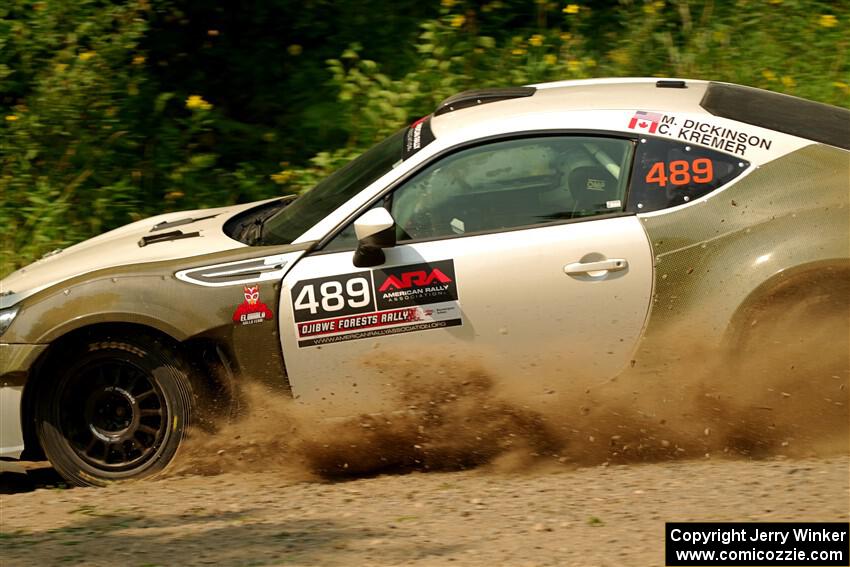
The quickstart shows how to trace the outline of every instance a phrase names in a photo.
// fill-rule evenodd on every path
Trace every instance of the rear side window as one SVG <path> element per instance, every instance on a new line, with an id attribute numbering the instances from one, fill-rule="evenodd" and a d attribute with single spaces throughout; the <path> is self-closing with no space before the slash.
<path id="1" fill-rule="evenodd" d="M 648 212 L 681 205 L 708 194 L 733 180 L 749 167 L 749 161 L 691 144 L 668 140 L 646 137 L 641 139 L 636 152 L 627 210 L 638 213 Z"/>

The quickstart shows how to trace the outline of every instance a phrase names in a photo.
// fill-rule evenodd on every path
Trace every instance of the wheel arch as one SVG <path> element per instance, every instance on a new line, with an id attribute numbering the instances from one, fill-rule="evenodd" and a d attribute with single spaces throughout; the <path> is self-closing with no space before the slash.
<path id="1" fill-rule="evenodd" d="M 62 340 L 77 333 L 85 333 L 98 328 L 132 329 L 147 330 L 176 342 L 182 342 L 189 337 L 177 327 L 166 321 L 135 312 L 100 312 L 73 318 L 51 328 L 40 337 L 37 342 L 51 344 L 58 340 Z"/>
<path id="2" fill-rule="evenodd" d="M 36 432 L 36 403 L 41 392 L 50 387 L 52 377 L 48 371 L 53 363 L 75 345 L 84 341 L 128 338 L 141 334 L 162 341 L 179 352 L 191 367 L 190 378 L 198 396 L 202 397 L 204 401 L 215 400 L 218 406 L 228 406 L 234 396 L 234 384 L 228 378 L 226 370 L 229 366 L 227 351 L 213 339 L 201 338 L 191 338 L 183 341 L 159 328 L 142 323 L 113 321 L 109 322 L 97 322 L 75 327 L 62 334 L 58 334 L 35 362 L 24 385 L 21 403 L 21 424 L 24 442 L 23 460 L 39 460 L 44 458 L 44 453 Z M 209 416 L 202 416 L 202 422 Z"/>
<path id="3" fill-rule="evenodd" d="M 776 308 L 786 301 L 798 301 L 804 298 L 824 295 L 840 299 L 850 297 L 850 258 L 835 258 L 807 263 L 778 272 L 753 289 L 739 305 L 730 319 L 723 336 L 723 345 L 728 348 L 734 348 L 744 340 L 757 320 L 757 315 L 771 308 Z"/>

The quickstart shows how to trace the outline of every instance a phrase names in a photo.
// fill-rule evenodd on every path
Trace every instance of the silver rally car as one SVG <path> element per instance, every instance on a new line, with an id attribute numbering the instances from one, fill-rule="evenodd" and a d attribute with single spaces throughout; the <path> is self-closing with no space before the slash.
<path id="1" fill-rule="evenodd" d="M 171 213 L 128 225 L 50 255 L 6 277 L 0 287 L 0 457 L 49 460 L 71 483 L 95 485 L 153 474 L 171 462 L 193 417 L 208 405 L 236 394 L 241 379 L 263 380 L 333 416 L 381 410 L 388 378 L 363 361 L 391 356 L 471 356 L 533 393 L 586 372 L 605 380 L 618 374 L 639 355 L 669 349 L 664 331 L 686 322 L 706 345 L 735 344 L 761 328 L 752 322 L 751 311 L 781 290 L 796 289 L 822 297 L 846 293 L 850 274 L 850 111 L 762 90 L 722 83 L 669 79 L 605 79 L 472 91 L 449 98 L 432 113 L 372 148 L 301 196 L 207 210 Z"/>

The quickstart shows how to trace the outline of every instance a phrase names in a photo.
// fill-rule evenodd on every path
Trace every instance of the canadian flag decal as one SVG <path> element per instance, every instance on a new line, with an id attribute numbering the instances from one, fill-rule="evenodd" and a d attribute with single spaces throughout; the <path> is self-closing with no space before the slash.
<path id="1" fill-rule="evenodd" d="M 662 115 L 658 113 L 640 111 L 636 111 L 629 123 L 628 128 L 634 130 L 644 130 L 650 133 L 655 133 L 661 120 Z"/>

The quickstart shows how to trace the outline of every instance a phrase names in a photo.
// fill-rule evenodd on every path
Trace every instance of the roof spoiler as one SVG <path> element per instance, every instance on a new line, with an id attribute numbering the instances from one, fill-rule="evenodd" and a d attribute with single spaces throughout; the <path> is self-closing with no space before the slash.
<path id="1" fill-rule="evenodd" d="M 510 87 L 506 88 L 496 88 L 472 90 L 462 92 L 445 99 L 434 112 L 434 116 L 438 116 L 443 114 L 462 109 L 498 101 L 532 96 L 538 90 L 534 87 Z"/>
<path id="2" fill-rule="evenodd" d="M 714 115 L 777 131 L 845 149 L 850 151 L 850 113 L 847 109 L 764 90 L 726 83 L 710 82 L 700 103 L 705 110 Z"/>

